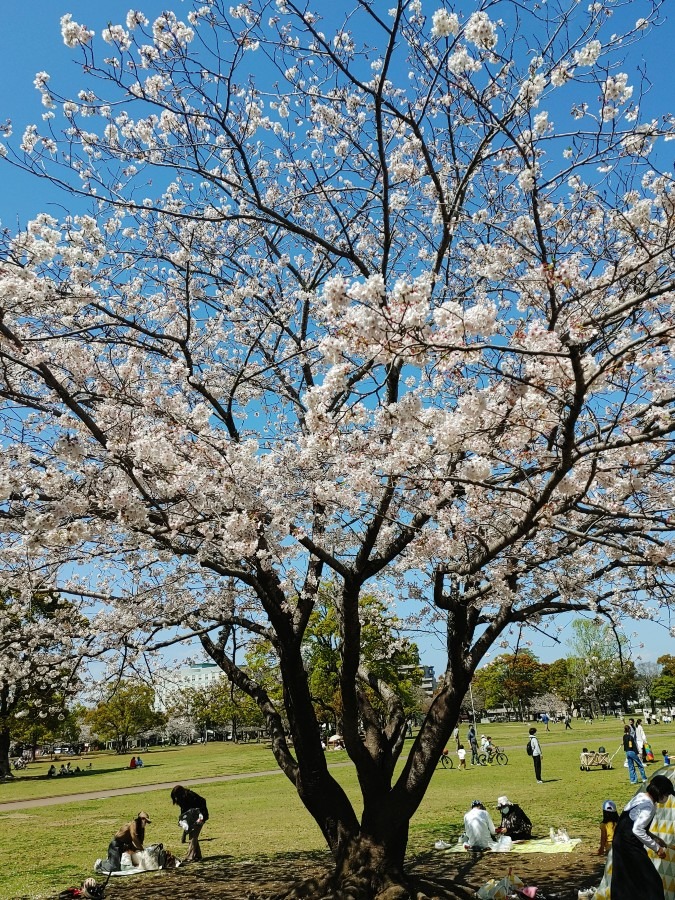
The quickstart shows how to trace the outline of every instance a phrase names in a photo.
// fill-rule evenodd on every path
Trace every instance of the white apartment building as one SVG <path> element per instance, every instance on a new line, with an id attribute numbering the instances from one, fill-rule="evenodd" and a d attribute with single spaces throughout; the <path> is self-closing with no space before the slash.
<path id="1" fill-rule="evenodd" d="M 187 665 L 172 671 L 166 670 L 158 677 L 156 687 L 156 705 L 158 709 L 165 710 L 170 696 L 188 689 L 206 690 L 226 675 L 215 663 L 204 662 Z"/>

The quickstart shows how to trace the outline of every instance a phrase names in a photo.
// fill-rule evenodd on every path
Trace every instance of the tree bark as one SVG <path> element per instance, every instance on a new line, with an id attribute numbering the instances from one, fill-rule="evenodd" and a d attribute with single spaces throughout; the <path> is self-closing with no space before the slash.
<path id="1" fill-rule="evenodd" d="M 9 755 L 10 741 L 10 731 L 7 727 L 0 729 L 0 778 L 8 777 L 12 775 Z"/>

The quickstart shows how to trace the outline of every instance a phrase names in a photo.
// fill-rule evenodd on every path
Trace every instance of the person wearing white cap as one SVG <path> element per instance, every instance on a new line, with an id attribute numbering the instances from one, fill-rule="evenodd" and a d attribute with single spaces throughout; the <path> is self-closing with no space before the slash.
<path id="1" fill-rule="evenodd" d="M 480 851 L 488 849 L 491 842 L 496 841 L 496 830 L 493 822 L 483 803 L 478 800 L 474 800 L 471 805 L 471 809 L 464 815 L 464 830 L 466 837 L 464 844 L 466 849 Z"/>
<path id="2" fill-rule="evenodd" d="M 612 844 L 615 828 L 619 818 L 615 802 L 611 800 L 606 800 L 603 804 L 603 818 L 600 825 L 601 837 L 600 845 L 598 851 L 598 856 L 607 855 Z"/>
<path id="3" fill-rule="evenodd" d="M 510 837 L 514 840 L 530 840 L 532 832 L 532 824 L 529 818 L 518 804 L 512 803 L 507 796 L 500 796 L 497 801 L 497 807 L 501 814 L 501 821 L 495 832 L 499 834 L 504 834 Z"/>

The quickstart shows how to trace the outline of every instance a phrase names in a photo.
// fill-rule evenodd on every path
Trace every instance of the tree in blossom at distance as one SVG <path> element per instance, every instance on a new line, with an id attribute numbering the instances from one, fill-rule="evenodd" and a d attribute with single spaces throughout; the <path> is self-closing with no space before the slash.
<path id="1" fill-rule="evenodd" d="M 82 666 L 89 637 L 87 621 L 79 613 L 76 605 L 51 591 L 27 590 L 22 592 L 5 589 L 0 594 L 0 778 L 11 777 L 10 750 L 12 742 L 30 735 L 27 724 L 35 734 L 44 726 L 53 727 L 66 720 L 66 704 L 81 687 Z M 21 576 L 25 584 L 29 567 L 25 567 Z"/>
<path id="2" fill-rule="evenodd" d="M 64 187 L 78 211 L 60 221 L 45 213 L 6 240 L 0 283 L 0 390 L 4 399 L 1 482 L 4 561 L 23 546 L 69 563 L 58 579 L 60 589 L 99 598 L 94 627 L 129 655 L 194 634 L 235 684 L 256 701 L 270 730 L 275 758 L 318 824 L 336 861 L 324 894 L 374 898 L 389 889 L 414 890 L 404 868 L 408 829 L 454 727 L 473 672 L 491 647 L 503 644 L 508 628 L 582 610 L 610 619 L 655 616 L 672 602 L 675 185 L 654 154 L 675 135 L 672 117 L 645 118 L 631 71 L 633 48 L 659 23 L 660 3 L 484 2 L 469 12 L 446 3 L 339 4 L 324 15 L 292 0 L 203 1 L 184 18 L 167 12 L 151 22 L 139 11 L 100 33 L 64 15 L 62 38 L 81 57 L 83 88 L 76 98 L 62 97 L 48 72 L 36 75 L 45 117 L 2 150 L 11 162 Z M 448 665 L 416 739 L 404 748 L 406 717 L 400 698 L 363 660 L 360 598 L 366 590 L 390 605 L 406 597 L 413 625 L 443 630 Z M 343 737 L 362 792 L 360 813 L 328 770 L 306 670 L 306 631 L 327 577 L 336 585 Z M 247 634 L 268 642 L 278 661 L 283 696 L 272 696 L 233 654 Z M 375 691 L 387 713 L 385 724 L 369 700 Z"/>

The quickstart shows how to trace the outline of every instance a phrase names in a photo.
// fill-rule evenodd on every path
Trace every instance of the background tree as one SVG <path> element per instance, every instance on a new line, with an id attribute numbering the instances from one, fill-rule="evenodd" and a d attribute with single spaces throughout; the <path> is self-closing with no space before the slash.
<path id="1" fill-rule="evenodd" d="M 615 705 L 619 705 L 624 712 L 628 712 L 628 700 L 637 696 L 637 672 L 634 663 L 628 657 L 629 650 L 627 640 L 611 625 L 596 620 L 578 619 L 572 623 L 573 636 L 568 643 L 572 653 L 567 662 L 567 667 L 576 685 L 576 695 L 580 704 L 585 704 L 591 715 L 596 715 L 601 711 L 605 712 Z"/>
<path id="2" fill-rule="evenodd" d="M 30 751 L 33 756 L 39 747 L 49 745 L 53 748 L 57 742 L 76 746 L 80 741 L 80 727 L 81 707 L 69 708 L 61 697 L 51 697 L 48 709 L 26 706 L 24 714 L 15 717 L 15 723 L 11 728 L 12 741 Z"/>
<path id="3" fill-rule="evenodd" d="M 510 627 L 589 609 L 596 615 L 645 617 L 672 597 L 673 257 L 675 230 L 673 181 L 651 150 L 673 131 L 671 118 L 644 119 L 629 60 L 632 44 L 658 20 L 659 5 L 642 0 L 616 16 L 616 4 L 489 2 L 458 15 L 444 2 L 426 19 L 419 0 L 392 0 L 386 11 L 366 2 L 322 15 L 291 0 L 207 1 L 192 7 L 185 22 L 167 11 L 150 24 L 139 12 L 104 28 L 102 54 L 91 29 L 63 17 L 62 38 L 82 57 L 84 91 L 62 98 L 46 72 L 35 78 L 47 116 L 4 151 L 17 164 L 66 188 L 68 210 L 79 196 L 91 204 L 62 219 L 43 214 L 7 242 L 0 280 L 0 391 L 10 407 L 2 420 L 3 554 L 37 546 L 63 562 L 62 587 L 104 597 L 121 585 L 95 622 L 128 657 L 167 640 L 198 634 L 207 652 L 266 717 L 276 760 L 318 824 L 336 861 L 331 890 L 369 898 L 403 880 L 409 822 L 421 802 L 478 664 Z M 448 658 L 441 685 L 404 760 L 406 707 L 363 657 L 362 594 L 374 591 L 405 602 L 415 628 L 442 629 Z M 336 581 L 343 735 L 363 795 L 354 805 L 327 768 L 306 663 L 307 632 L 327 574 Z M 270 642 L 280 663 L 281 703 L 239 663 L 241 631 Z"/>
<path id="4" fill-rule="evenodd" d="M 648 698 L 652 713 L 656 713 L 656 706 L 657 698 L 654 693 L 654 686 L 661 672 L 661 666 L 657 663 L 649 661 L 644 661 L 637 664 L 636 668 L 637 672 L 637 680 L 640 691 L 642 695 Z"/>
<path id="5" fill-rule="evenodd" d="M 560 658 L 547 665 L 545 672 L 546 689 L 558 699 L 570 714 L 575 707 L 579 697 L 579 683 L 575 673 L 574 666 L 570 664 L 570 659 Z"/>
<path id="6" fill-rule="evenodd" d="M 223 732 L 231 729 L 232 740 L 237 741 L 243 728 L 264 726 L 264 719 L 257 705 L 249 696 L 225 679 L 221 680 L 203 689 L 188 689 L 181 692 L 179 696 L 172 698 L 168 715 L 183 716 L 190 720 L 201 735 L 208 738 L 208 730 L 213 729 Z"/>
<path id="7" fill-rule="evenodd" d="M 399 618 L 388 611 L 385 602 L 371 593 L 360 596 L 361 656 L 371 676 L 360 685 L 362 696 L 360 703 L 369 705 L 371 717 L 383 728 L 389 718 L 388 704 L 381 691 L 372 687 L 373 680 L 378 681 L 395 694 L 408 719 L 421 711 L 420 687 L 423 675 L 417 646 L 402 633 L 403 624 Z M 333 584 L 324 584 L 308 625 L 304 653 L 310 688 L 318 721 L 329 723 L 339 733 L 343 728 L 343 714 L 341 696 L 342 663 L 344 656 L 337 599 L 339 595 Z"/>
<path id="8" fill-rule="evenodd" d="M 503 654 L 476 672 L 475 681 L 478 688 L 484 692 L 487 709 L 497 706 L 507 706 L 512 710 L 518 712 L 521 719 L 526 719 L 527 709 L 534 698 L 545 690 L 545 669 L 539 661 L 534 653 L 526 649 L 513 654 Z"/>
<path id="9" fill-rule="evenodd" d="M 127 749 L 130 739 L 147 732 L 160 729 L 165 721 L 165 715 L 155 709 L 155 693 L 153 688 L 148 685 L 134 681 L 123 681 L 111 688 L 104 699 L 86 714 L 86 720 L 95 735 L 103 741 L 112 741 L 117 752 L 122 753 Z"/>
<path id="10" fill-rule="evenodd" d="M 660 667 L 660 674 L 653 684 L 653 695 L 659 702 L 670 705 L 675 704 L 675 656 L 668 654 L 660 656 L 657 660 L 657 663 Z"/>
<path id="11" fill-rule="evenodd" d="M 0 593 L 0 777 L 11 774 L 9 754 L 12 741 L 24 741 L 33 746 L 65 719 L 68 700 L 79 690 L 82 658 L 77 651 L 79 646 L 84 646 L 88 630 L 87 623 L 73 604 L 64 600 L 55 592 L 11 588 Z"/>

